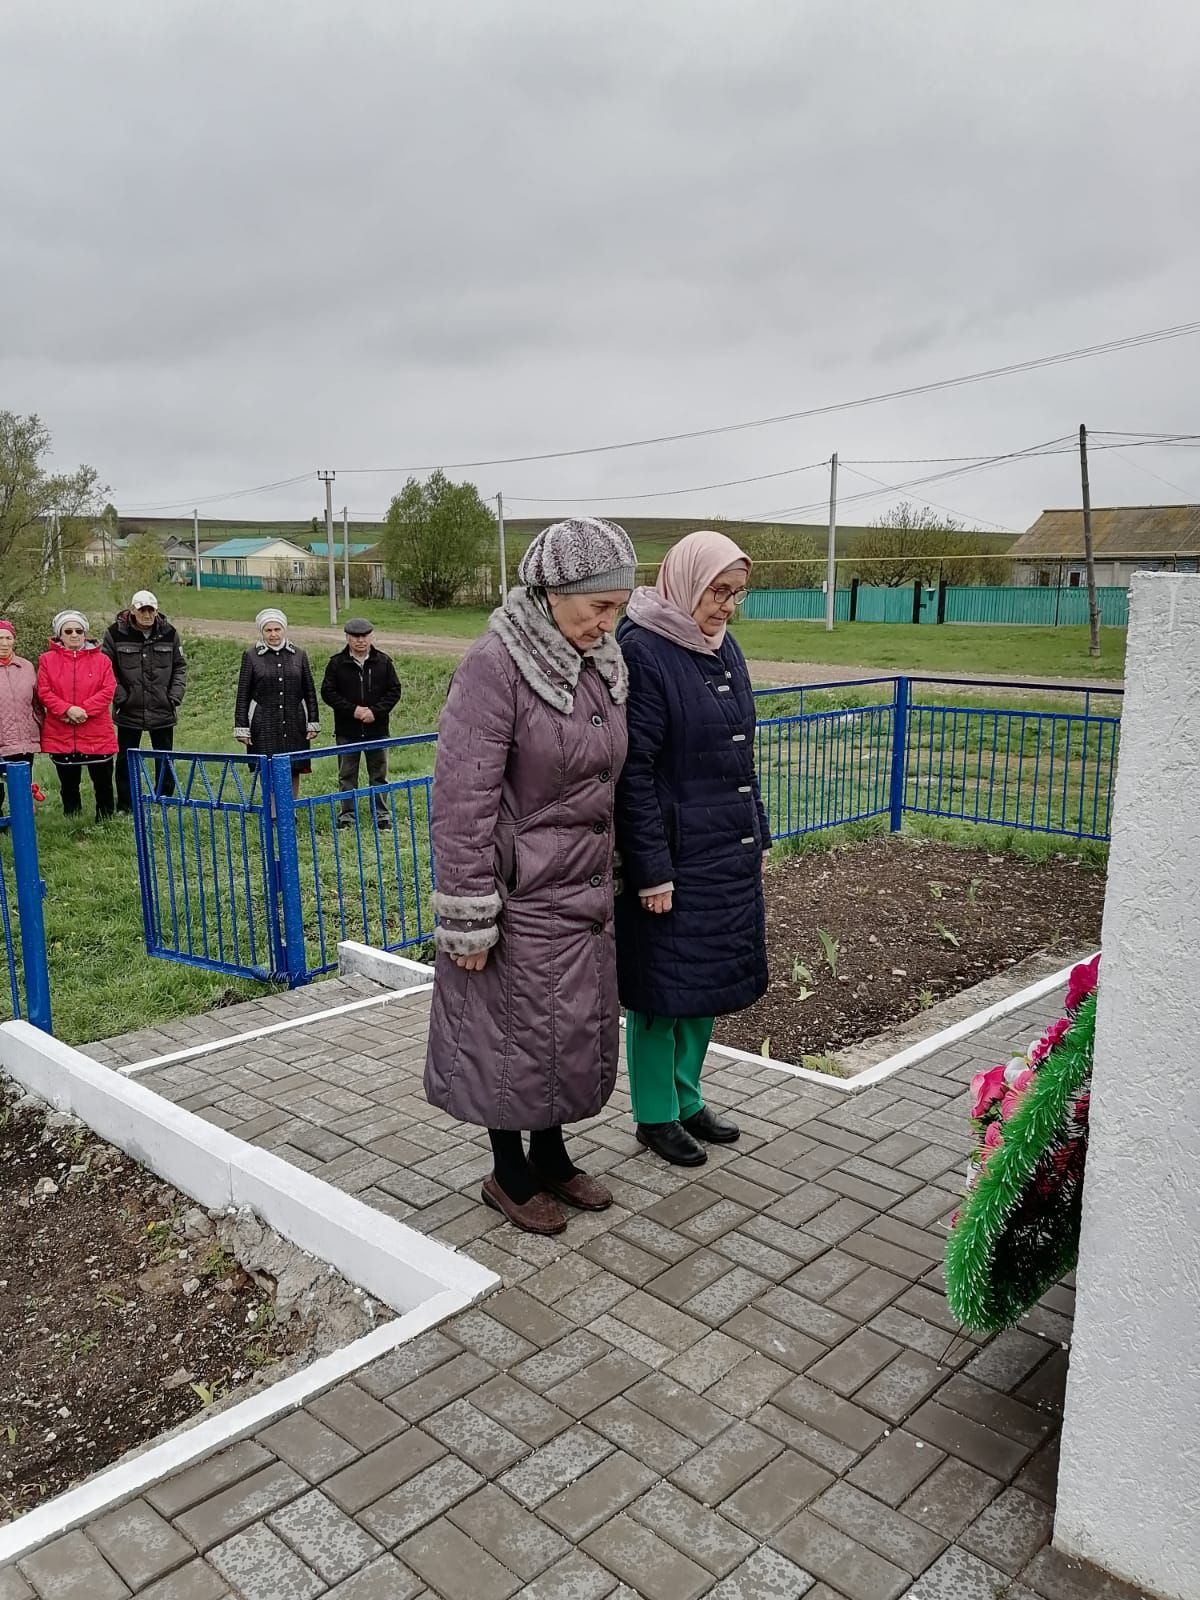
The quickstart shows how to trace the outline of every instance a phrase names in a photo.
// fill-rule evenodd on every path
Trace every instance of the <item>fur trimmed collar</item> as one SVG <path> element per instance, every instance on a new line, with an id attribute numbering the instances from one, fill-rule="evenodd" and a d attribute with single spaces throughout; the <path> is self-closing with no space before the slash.
<path id="1" fill-rule="evenodd" d="M 256 652 L 260 657 L 273 651 L 277 652 L 297 653 L 294 645 L 285 639 L 281 645 L 276 647 L 269 646 L 264 642 L 259 642 L 255 647 Z"/>
<path id="2" fill-rule="evenodd" d="M 610 634 L 584 656 L 569 643 L 539 600 L 527 588 L 512 588 L 503 606 L 492 613 L 488 629 L 500 638 L 525 681 L 543 701 L 567 716 L 573 711 L 574 693 L 585 658 L 593 662 L 615 704 L 625 703 L 628 690 L 628 672 L 619 646 Z"/>

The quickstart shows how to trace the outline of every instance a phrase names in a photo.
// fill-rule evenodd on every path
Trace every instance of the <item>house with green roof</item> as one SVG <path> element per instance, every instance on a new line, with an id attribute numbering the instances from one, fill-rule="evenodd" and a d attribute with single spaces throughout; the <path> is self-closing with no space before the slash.
<path id="1" fill-rule="evenodd" d="M 215 544 L 201 555 L 201 578 L 227 579 L 232 587 L 234 579 L 252 580 L 257 578 L 257 583 L 246 582 L 246 587 L 260 587 L 263 581 L 285 576 L 289 579 L 304 579 L 311 558 L 307 550 L 287 539 L 268 537 L 237 537 Z"/>

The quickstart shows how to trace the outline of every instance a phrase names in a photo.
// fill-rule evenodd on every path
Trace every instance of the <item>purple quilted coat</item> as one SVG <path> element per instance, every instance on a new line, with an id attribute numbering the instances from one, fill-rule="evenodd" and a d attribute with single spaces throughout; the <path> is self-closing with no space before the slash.
<path id="1" fill-rule="evenodd" d="M 574 656 L 548 620 L 535 618 L 534 656 L 525 657 L 511 634 L 493 629 L 471 649 L 456 672 L 440 722 L 432 807 L 438 946 L 425 1081 L 428 1100 L 461 1121 L 499 1129 L 538 1130 L 598 1114 L 612 1094 L 619 1056 L 619 1020 L 613 924 L 613 814 L 615 785 L 626 756 L 625 675 L 618 647 L 611 639 L 594 658 Z M 485 969 L 468 974 L 450 957 L 488 949 Z M 567 654 L 567 688 L 552 674 Z"/>

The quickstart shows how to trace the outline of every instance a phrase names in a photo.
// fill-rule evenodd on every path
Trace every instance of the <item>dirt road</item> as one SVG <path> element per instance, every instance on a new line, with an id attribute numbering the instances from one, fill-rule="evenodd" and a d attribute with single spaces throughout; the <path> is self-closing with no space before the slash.
<path id="1" fill-rule="evenodd" d="M 748 665 L 756 687 L 778 687 L 861 681 L 894 676 L 897 670 L 823 663 L 748 660 Z M 379 646 L 394 654 L 420 654 L 457 659 L 464 655 L 472 640 L 396 632 L 381 627 L 374 635 Z M 246 622 L 189 618 L 180 623 L 184 633 L 248 641 L 253 635 L 252 626 Z M 298 645 L 337 648 L 344 644 L 344 635 L 338 627 L 297 625 L 289 630 L 289 635 Z M 1086 688 L 1099 692 L 1122 688 L 1121 680 L 1092 680 L 1085 683 L 1066 678 L 1034 678 L 1006 674 L 1003 681 L 1018 686 L 1035 683 L 1064 687 Z M 952 676 L 974 682 L 994 682 L 991 677 L 963 672 Z M 909 669 L 914 676 L 921 676 L 923 669 L 916 667 Z"/>

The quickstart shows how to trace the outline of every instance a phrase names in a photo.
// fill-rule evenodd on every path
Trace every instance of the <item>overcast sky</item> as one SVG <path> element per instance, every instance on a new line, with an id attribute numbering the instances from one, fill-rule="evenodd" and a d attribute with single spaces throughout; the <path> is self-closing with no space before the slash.
<path id="1" fill-rule="evenodd" d="M 336 507 L 382 513 L 404 475 L 348 473 L 578 448 L 804 410 L 1200 318 L 1200 37 L 1193 0 L 640 0 L 2 0 L 0 29 L 0 408 L 39 412 L 54 433 L 57 462 L 95 464 L 122 511 L 196 500 L 332 466 Z M 1014 451 L 1077 429 L 1200 431 L 1200 336 L 836 415 L 668 445 L 467 472 L 486 495 L 502 489 L 512 515 L 539 515 L 533 497 L 570 496 L 608 514 L 791 515 L 828 494 L 825 470 L 654 501 L 623 496 L 782 471 L 839 453 L 847 462 Z M 969 520 L 1021 529 L 1045 506 L 1078 503 L 1077 461 L 1067 455 L 993 469 L 917 490 Z M 1200 499 L 1200 451 L 1158 448 L 1097 455 L 1091 472 L 1095 504 Z M 307 516 L 323 505 L 313 476 L 294 486 L 203 506 L 210 515 Z M 897 495 L 844 504 L 844 520 L 868 520 Z M 889 484 L 939 468 L 864 465 Z M 845 471 L 843 494 L 874 488 Z"/>

